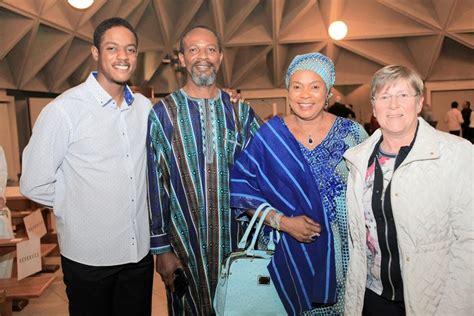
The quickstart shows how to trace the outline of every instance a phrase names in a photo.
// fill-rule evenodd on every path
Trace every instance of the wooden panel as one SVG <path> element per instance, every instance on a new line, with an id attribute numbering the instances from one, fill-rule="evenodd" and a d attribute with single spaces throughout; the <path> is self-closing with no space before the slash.
<path id="1" fill-rule="evenodd" d="M 18 175 L 20 172 L 20 158 L 18 142 L 18 137 L 14 98 L 6 95 L 4 91 L 0 90 L 0 144 L 4 150 L 7 163 L 9 184 L 14 185 L 18 184 Z"/>
<path id="2" fill-rule="evenodd" d="M 40 296 L 44 291 L 53 281 L 55 277 L 52 273 L 51 275 L 45 275 L 34 277 L 29 277 L 19 281 L 13 278 L 7 279 L 0 279 L 0 288 L 6 289 L 7 298 L 35 298 Z"/>
<path id="3" fill-rule="evenodd" d="M 39 115 L 42 110 L 47 104 L 53 100 L 54 99 L 46 98 L 29 98 L 28 102 L 30 117 L 31 127 L 32 129 Z"/>

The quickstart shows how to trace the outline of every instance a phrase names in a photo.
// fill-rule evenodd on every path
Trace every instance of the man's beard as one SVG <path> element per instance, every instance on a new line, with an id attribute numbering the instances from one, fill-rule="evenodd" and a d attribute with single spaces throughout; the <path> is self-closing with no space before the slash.
<path id="1" fill-rule="evenodd" d="M 202 87 L 206 87 L 214 85 L 214 84 L 216 80 L 217 72 L 215 68 L 212 64 L 208 63 L 208 65 L 211 69 L 211 73 L 209 74 L 201 73 L 196 69 L 195 68 L 197 64 L 197 63 L 193 65 L 193 66 L 190 74 L 193 81 L 197 86 Z"/>

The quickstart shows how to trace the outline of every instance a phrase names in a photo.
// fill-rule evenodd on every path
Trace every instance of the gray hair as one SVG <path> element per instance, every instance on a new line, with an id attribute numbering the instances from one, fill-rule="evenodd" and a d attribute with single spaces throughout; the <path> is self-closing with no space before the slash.
<path id="1" fill-rule="evenodd" d="M 401 79 L 407 81 L 410 86 L 414 89 L 417 95 L 422 95 L 424 85 L 422 80 L 419 74 L 415 71 L 407 67 L 400 65 L 388 65 L 377 71 L 374 75 L 372 79 L 371 86 L 371 100 L 375 97 L 376 93 L 380 91 L 384 88 L 395 83 L 397 81 Z"/>

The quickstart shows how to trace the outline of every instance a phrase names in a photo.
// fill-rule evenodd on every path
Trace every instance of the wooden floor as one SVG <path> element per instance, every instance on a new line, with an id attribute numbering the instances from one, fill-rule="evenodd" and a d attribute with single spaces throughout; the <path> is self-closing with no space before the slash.
<path id="1" fill-rule="evenodd" d="M 20 312 L 14 312 L 12 316 L 68 316 L 68 303 L 61 269 L 55 272 L 55 278 L 53 282 L 44 292 L 39 298 L 30 299 L 28 305 Z M 155 273 L 153 295 L 152 316 L 163 316 L 167 315 L 166 296 L 163 284 L 158 274 Z M 60 264 L 60 257 L 46 257 L 45 260 L 47 264 Z"/>

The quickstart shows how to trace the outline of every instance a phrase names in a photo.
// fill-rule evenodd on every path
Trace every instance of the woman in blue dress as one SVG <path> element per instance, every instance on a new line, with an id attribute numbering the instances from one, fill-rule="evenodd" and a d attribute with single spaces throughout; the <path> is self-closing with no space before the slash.
<path id="1" fill-rule="evenodd" d="M 262 203 L 269 203 L 273 208 L 266 220 L 266 224 L 281 233 L 272 261 L 268 267 L 273 282 L 288 315 L 338 315 L 344 312 L 344 301 L 345 277 L 349 258 L 345 198 L 348 171 L 342 156 L 345 151 L 363 141 L 368 136 L 362 126 L 356 122 L 325 112 L 335 80 L 335 72 L 333 61 L 318 52 L 295 56 L 288 69 L 286 79 L 288 98 L 292 113 L 283 118 L 274 117 L 258 131 L 251 143 L 236 162 L 231 175 L 231 206 L 237 210 L 237 215 L 250 214 Z"/>

